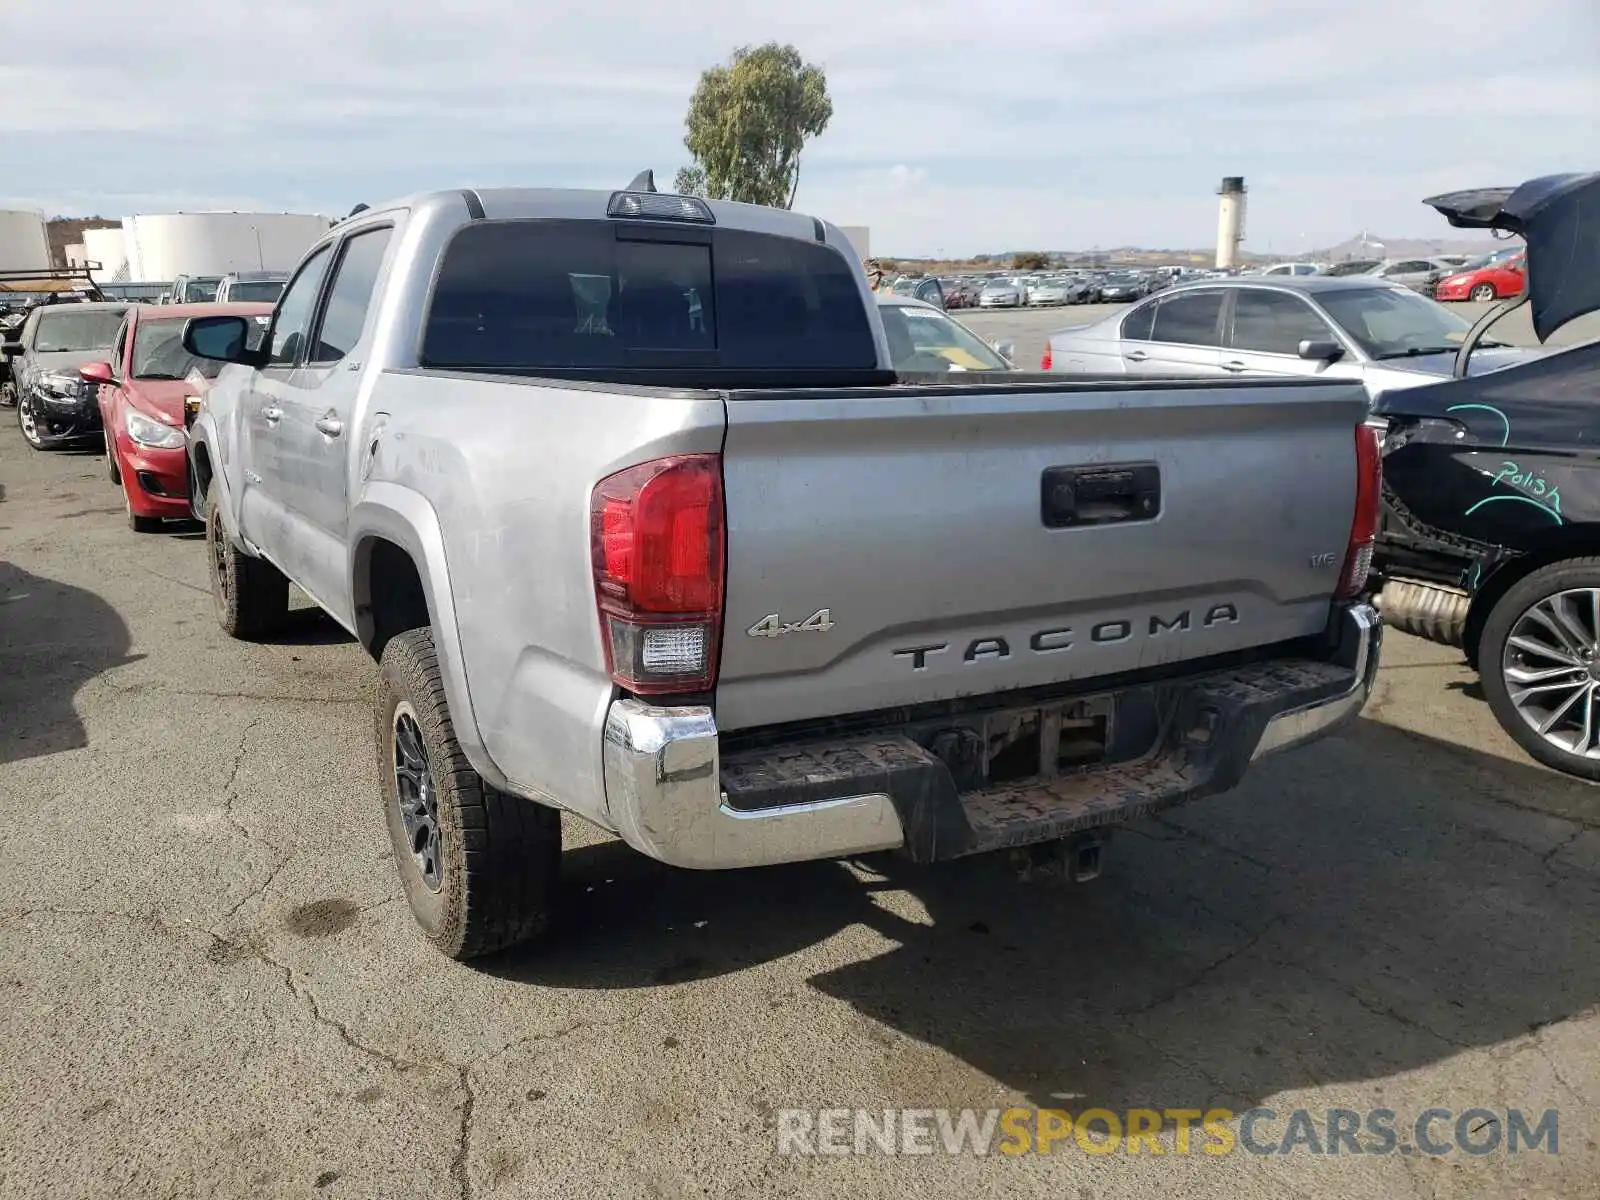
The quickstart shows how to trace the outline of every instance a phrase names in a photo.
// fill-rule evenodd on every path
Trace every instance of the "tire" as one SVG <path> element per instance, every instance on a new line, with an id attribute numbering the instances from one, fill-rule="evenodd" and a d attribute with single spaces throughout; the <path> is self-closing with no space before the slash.
<path id="1" fill-rule="evenodd" d="M 269 562 L 243 553 L 233 542 L 227 531 L 214 488 L 206 497 L 206 546 L 214 608 L 221 628 L 231 637 L 248 640 L 269 636 L 283 625 L 288 609 L 288 579 Z"/>
<path id="2" fill-rule="evenodd" d="M 19 427 L 26 442 L 35 450 L 44 450 L 38 431 L 33 413 L 31 400 L 24 398 L 18 402 L 18 415 Z"/>
<path id="3" fill-rule="evenodd" d="M 1493 284 L 1484 283 L 1476 285 L 1470 290 L 1469 299 L 1475 302 L 1481 303 L 1494 302 L 1497 298 L 1497 293 Z"/>
<path id="4" fill-rule="evenodd" d="M 422 628 L 395 635 L 382 650 L 375 708 L 375 742 L 385 820 L 406 897 L 415 919 L 430 942 L 449 958 L 465 961 L 535 938 L 548 927 L 553 913 L 561 850 L 560 815 L 555 809 L 495 790 L 472 769 L 453 732 L 430 629 Z M 429 791 L 419 793 L 415 780 L 426 779 Z M 401 798 L 410 798 L 411 828 Z M 419 770 L 416 749 L 422 750 Z"/>
<path id="5" fill-rule="evenodd" d="M 1600 557 L 1568 559 L 1539 569 L 1513 585 L 1489 613 L 1479 644 L 1478 664 L 1483 688 L 1494 716 L 1510 736 L 1534 759 L 1561 772 L 1600 782 L 1600 619 Z M 1544 672 L 1537 681 L 1549 690 L 1513 699 L 1514 681 L 1506 677 L 1509 671 L 1521 672 L 1527 685 L 1527 672 Z M 1558 609 L 1572 624 L 1562 640 L 1530 613 L 1537 609 L 1548 617 Z M 1573 701 L 1547 736 L 1534 726 L 1563 708 L 1570 695 Z M 1509 644 L 1514 634 L 1522 644 L 1546 644 L 1559 653 L 1535 654 Z M 1582 754 L 1584 710 L 1587 706 L 1589 755 Z M 1562 686 L 1570 679 L 1570 690 Z"/>
<path id="6" fill-rule="evenodd" d="M 121 485 L 121 473 L 116 458 L 113 438 L 107 433 L 105 440 L 105 445 L 108 477 L 112 483 Z"/>

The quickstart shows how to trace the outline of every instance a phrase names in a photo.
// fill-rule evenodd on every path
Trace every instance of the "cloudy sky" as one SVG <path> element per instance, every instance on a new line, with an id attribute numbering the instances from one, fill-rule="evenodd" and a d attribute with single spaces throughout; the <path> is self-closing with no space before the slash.
<path id="1" fill-rule="evenodd" d="M 1593 0 L 922 0 L 610 0 L 582 5 L 549 0 L 319 0 L 30 0 L 0 0 L 0 205 L 74 215 L 209 209 L 345 212 L 355 203 L 435 187 L 506 184 L 616 187 L 647 166 L 666 182 L 684 161 L 682 117 L 699 71 L 746 43 L 786 40 L 826 70 L 836 109 L 831 127 L 806 150 L 797 207 L 843 224 L 869 224 L 876 253 L 957 253 L 1025 247 L 1202 246 L 1215 241 L 1215 190 L 1222 174 L 1245 175 L 1251 194 L 1247 249 L 1288 254 L 1333 243 L 1365 228 L 1386 236 L 1439 236 L 1443 222 L 1418 200 L 1437 191 L 1600 167 L 1600 4 Z"/>

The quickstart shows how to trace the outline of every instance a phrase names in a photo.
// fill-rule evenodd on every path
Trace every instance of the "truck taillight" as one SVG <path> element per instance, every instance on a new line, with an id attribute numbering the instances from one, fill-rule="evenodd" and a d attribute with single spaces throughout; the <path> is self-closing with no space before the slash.
<path id="1" fill-rule="evenodd" d="M 1381 460 L 1378 430 L 1368 423 L 1355 427 L 1355 444 L 1357 467 L 1357 486 L 1354 513 L 1339 583 L 1335 594 L 1337 599 L 1350 599 L 1360 594 L 1366 586 L 1373 556 L 1380 513 L 1381 479 Z"/>
<path id="2" fill-rule="evenodd" d="M 1041 359 L 1040 370 L 1047 372 L 1051 370 L 1053 361 L 1053 349 L 1047 340 Z"/>
<path id="3" fill-rule="evenodd" d="M 692 454 L 652 460 L 605 478 L 594 489 L 591 501 L 592 555 L 595 589 L 608 670 L 618 685 L 637 694 L 657 694 L 708 690 L 715 684 L 722 620 L 725 568 L 725 521 L 720 455 Z"/>

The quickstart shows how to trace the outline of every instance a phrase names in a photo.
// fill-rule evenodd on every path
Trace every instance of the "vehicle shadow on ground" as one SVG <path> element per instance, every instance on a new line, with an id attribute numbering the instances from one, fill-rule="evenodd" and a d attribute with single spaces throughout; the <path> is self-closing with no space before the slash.
<path id="1" fill-rule="evenodd" d="M 314 603 L 303 607 L 291 608 L 280 627 L 271 635 L 256 639 L 263 645 L 299 646 L 319 646 L 352 643 L 356 640 L 341 626 Z"/>
<path id="2" fill-rule="evenodd" d="M 103 599 L 88 591 L 35 575 L 13 564 L 0 562 L 0 764 L 80 748 L 87 744 L 86 731 L 73 706 L 74 696 L 84 683 L 104 671 L 144 657 L 128 654 L 132 637 L 119 615 Z"/>
<path id="3" fill-rule="evenodd" d="M 872 927 L 897 944 L 890 952 L 813 975 L 808 986 L 853 1006 L 867 1021 L 944 1051 L 956 1062 L 888 1046 L 863 1065 L 861 1096 L 773 1098 L 787 1103 L 965 1105 L 989 1077 L 1044 1107 L 1250 1108 L 1285 1090 L 1391 1077 L 1475 1047 L 1496 1047 L 1600 1002 L 1600 886 L 1593 875 L 1561 871 L 1546 819 L 1487 801 L 1547 796 L 1571 812 L 1596 803 L 1594 790 L 1574 780 L 1364 720 L 1347 735 L 1261 765 L 1245 788 L 1120 832 L 1107 847 L 1107 875 L 1082 887 L 1025 884 L 992 856 L 923 869 L 874 856 L 875 883 L 834 862 L 726 874 L 663 869 L 614 842 L 567 852 L 568 906 L 555 944 L 489 960 L 487 970 L 531 983 L 572 988 L 636 988 L 715 977 L 811 947 L 854 923 Z M 926 910 L 931 924 L 894 915 L 909 902 Z M 1543 829 L 1526 847 L 1507 833 Z"/>

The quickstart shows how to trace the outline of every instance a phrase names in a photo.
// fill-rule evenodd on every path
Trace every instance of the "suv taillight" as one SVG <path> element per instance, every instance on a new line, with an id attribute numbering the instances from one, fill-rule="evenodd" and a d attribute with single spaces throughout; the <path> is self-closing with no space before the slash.
<path id="1" fill-rule="evenodd" d="M 591 498 L 592 555 L 595 589 L 608 670 L 618 686 L 639 694 L 705 691 L 715 684 L 723 610 L 725 562 L 724 507 L 720 455 L 694 454 L 663 458 L 634 466 L 600 481 Z"/>
<path id="2" fill-rule="evenodd" d="M 1381 459 L 1378 430 L 1371 425 L 1363 424 L 1355 428 L 1355 444 L 1357 467 L 1357 485 L 1354 513 L 1339 583 L 1335 595 L 1339 599 L 1350 599 L 1360 594 L 1366 586 L 1372 560 L 1380 513 L 1381 479 Z"/>

